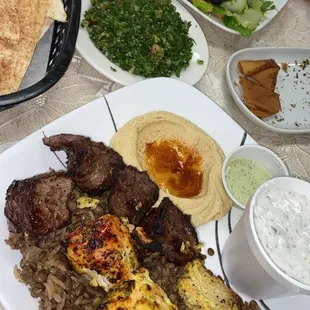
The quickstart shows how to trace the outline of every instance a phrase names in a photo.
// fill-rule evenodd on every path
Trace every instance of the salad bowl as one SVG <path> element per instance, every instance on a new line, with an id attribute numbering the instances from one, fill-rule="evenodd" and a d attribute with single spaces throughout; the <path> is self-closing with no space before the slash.
<path id="1" fill-rule="evenodd" d="M 228 0 L 224 1 L 220 0 L 180 0 L 186 5 L 192 9 L 205 19 L 225 31 L 234 34 L 242 35 L 248 37 L 253 33 L 263 28 L 280 12 L 283 7 L 287 4 L 288 0 L 275 0 L 271 1 L 261 0 Z M 223 3 L 218 5 L 210 3 Z"/>

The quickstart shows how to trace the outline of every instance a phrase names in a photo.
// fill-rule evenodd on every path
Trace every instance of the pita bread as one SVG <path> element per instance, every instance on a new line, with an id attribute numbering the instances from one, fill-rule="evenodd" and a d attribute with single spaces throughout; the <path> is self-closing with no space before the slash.
<path id="1" fill-rule="evenodd" d="M 66 22 L 67 20 L 67 15 L 64 9 L 64 6 L 62 0 L 49 0 L 49 5 L 46 16 L 47 17 L 51 19 L 56 20 L 62 22 Z"/>
<path id="2" fill-rule="evenodd" d="M 246 76 L 251 76 L 259 72 L 268 68 L 279 68 L 279 67 L 276 62 L 272 59 L 265 59 L 267 60 L 251 61 L 247 61 L 249 60 L 243 61 L 239 61 L 238 64 L 238 68 L 241 73 Z"/>
<path id="3" fill-rule="evenodd" d="M 46 14 L 49 0 L 19 0 L 18 7 L 18 13 L 20 28 L 20 38 L 18 43 L 14 44 L 1 40 L 0 43 L 0 95 L 11 93 L 18 89 L 32 58 L 37 42 L 38 42 Z"/>
<path id="4" fill-rule="evenodd" d="M 39 40 L 40 39 L 41 39 L 49 29 L 53 23 L 55 21 L 49 18 L 45 18 L 42 30 L 40 36 Z"/>
<path id="5" fill-rule="evenodd" d="M 41 39 L 49 29 L 55 20 L 62 22 L 66 22 L 67 20 L 67 15 L 64 9 L 63 3 L 62 0 L 49 0 L 49 6 L 47 10 L 46 16 L 41 33 L 40 38 Z"/>
<path id="6" fill-rule="evenodd" d="M 17 0 L 0 0 L 0 35 L 0 39 L 12 43 L 17 43 L 19 39 L 20 35 L 20 31 L 19 24 L 17 6 Z"/>

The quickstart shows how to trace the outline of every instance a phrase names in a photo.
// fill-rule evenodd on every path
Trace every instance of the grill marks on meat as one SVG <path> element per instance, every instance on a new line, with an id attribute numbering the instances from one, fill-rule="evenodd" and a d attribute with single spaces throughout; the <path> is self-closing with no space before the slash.
<path id="1" fill-rule="evenodd" d="M 35 176 L 31 178 L 19 181 L 14 181 L 7 190 L 6 203 L 4 213 L 7 218 L 9 231 L 26 233 L 30 235 L 42 235 L 61 228 L 67 224 L 69 219 L 69 210 L 67 206 L 73 186 L 72 179 L 63 172 L 53 172 Z"/>
<path id="2" fill-rule="evenodd" d="M 115 168 L 120 168 L 124 166 L 124 164 L 121 156 L 111 148 L 100 142 L 93 142 L 87 137 L 69 134 L 61 134 L 43 138 L 43 143 L 48 146 L 49 146 L 52 151 L 58 151 L 62 150 L 66 152 L 67 156 L 67 166 L 68 172 L 77 186 L 83 191 L 96 194 L 110 188 L 112 181 L 112 175 Z"/>
<path id="3" fill-rule="evenodd" d="M 170 261 L 178 265 L 183 265 L 201 255 L 200 252 L 197 234 L 195 229 L 191 223 L 191 217 L 185 214 L 172 203 L 169 198 L 164 198 L 158 208 L 153 208 L 141 222 L 140 227 L 135 230 L 134 236 L 140 255 L 146 255 L 151 252 L 161 251 L 166 257 Z"/>
<path id="4" fill-rule="evenodd" d="M 120 169 L 115 170 L 113 177 L 112 190 L 108 202 L 109 212 L 120 217 L 128 217 L 130 223 L 137 225 L 159 198 L 159 188 L 148 176 L 147 172 L 141 172 L 133 166 L 127 166 Z"/>
<path id="5" fill-rule="evenodd" d="M 109 213 L 122 217 L 127 217 L 132 224 L 141 226 L 136 228 L 133 234 L 140 255 L 144 256 L 154 252 L 162 252 L 168 260 L 178 265 L 183 265 L 197 257 L 201 256 L 196 230 L 191 223 L 191 217 L 185 214 L 174 205 L 168 198 L 164 198 L 158 208 L 152 208 L 159 196 L 159 188 L 149 177 L 147 172 L 140 172 L 134 167 L 125 165 L 120 155 L 102 143 L 94 142 L 87 137 L 69 134 L 60 134 L 44 138 L 43 142 L 53 151 L 64 150 L 67 154 L 68 175 L 63 172 L 54 172 L 36 176 L 27 180 L 13 182 L 7 192 L 7 198 L 5 212 L 9 225 L 9 230 L 13 232 L 24 232 L 30 235 L 42 235 L 65 226 L 69 218 L 69 211 L 67 207 L 74 181 L 79 188 L 90 193 L 97 193 L 112 188 L 108 202 Z"/>
<path id="6" fill-rule="evenodd" d="M 138 268 L 139 264 L 136 255 L 133 242 L 128 229 L 120 220 L 116 215 L 107 214 L 94 221 L 79 227 L 74 231 L 68 234 L 65 238 L 66 254 L 70 262 L 76 271 L 80 273 L 85 273 L 91 276 L 92 280 L 91 284 L 100 286 L 107 291 L 114 287 L 122 281 L 127 281 L 134 269 Z"/>

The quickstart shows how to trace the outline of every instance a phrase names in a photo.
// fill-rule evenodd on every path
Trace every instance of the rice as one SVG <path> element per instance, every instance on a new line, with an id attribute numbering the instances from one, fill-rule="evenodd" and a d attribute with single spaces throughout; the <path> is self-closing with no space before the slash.
<path id="1" fill-rule="evenodd" d="M 12 249 L 19 250 L 22 254 L 22 259 L 20 263 L 20 268 L 14 266 L 14 274 L 17 280 L 24 283 L 28 286 L 31 296 L 35 298 L 39 298 L 39 310 L 95 310 L 106 299 L 106 293 L 103 289 L 90 286 L 90 278 L 86 275 L 81 275 L 77 273 L 72 269 L 64 252 L 63 243 L 66 234 L 74 230 L 88 221 L 93 221 L 108 212 L 107 207 L 107 202 L 108 192 L 101 197 L 97 197 L 100 201 L 100 205 L 95 209 L 81 209 L 76 207 L 76 199 L 82 195 L 78 190 L 74 190 L 72 200 L 69 204 L 69 208 L 71 212 L 71 224 L 68 226 L 45 236 L 37 237 L 31 237 L 20 234 L 10 233 L 6 242 Z M 177 292 L 176 283 L 178 278 L 182 272 L 183 267 L 177 267 L 173 264 L 166 261 L 166 258 L 159 253 L 155 253 L 143 261 L 142 265 L 149 269 L 151 278 L 165 290 L 173 302 L 182 310 L 187 309 L 180 298 Z"/>

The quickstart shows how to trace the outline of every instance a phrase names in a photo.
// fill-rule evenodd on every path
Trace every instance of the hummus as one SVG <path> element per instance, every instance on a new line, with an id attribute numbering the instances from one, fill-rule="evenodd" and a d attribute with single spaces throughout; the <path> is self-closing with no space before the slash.
<path id="1" fill-rule="evenodd" d="M 212 219 L 217 220 L 223 217 L 232 208 L 232 202 L 225 192 L 222 182 L 221 173 L 224 156 L 223 151 L 217 143 L 201 129 L 186 119 L 171 113 L 159 111 L 145 114 L 131 120 L 122 127 L 118 131 L 111 139 L 110 146 L 117 152 L 122 155 L 125 163 L 136 167 L 141 171 L 147 171 L 152 179 L 157 183 L 160 188 L 160 195 L 157 206 L 164 197 L 168 197 L 185 213 L 191 215 L 193 224 L 197 227 L 208 222 Z M 192 158 L 196 158 L 196 163 L 191 166 L 191 174 L 196 173 L 193 180 L 198 180 L 197 176 L 201 177 L 201 183 L 198 191 L 196 186 L 194 191 L 189 191 L 188 188 L 191 183 L 186 184 L 186 192 L 195 193 L 195 195 L 183 196 L 177 191 L 169 190 L 169 186 L 158 180 L 163 181 L 162 175 L 158 177 L 151 168 L 147 152 L 150 145 L 154 145 L 159 146 L 167 143 L 164 142 L 177 143 L 172 148 L 178 155 L 182 159 L 187 162 L 193 162 Z M 192 157 L 189 159 L 188 150 L 192 150 Z M 167 152 L 167 162 L 170 157 Z M 180 163 L 180 167 L 184 167 L 184 164 Z M 172 176 L 178 172 L 172 172 Z M 165 161 L 162 166 L 166 166 Z M 185 150 L 183 155 L 182 150 Z"/>

